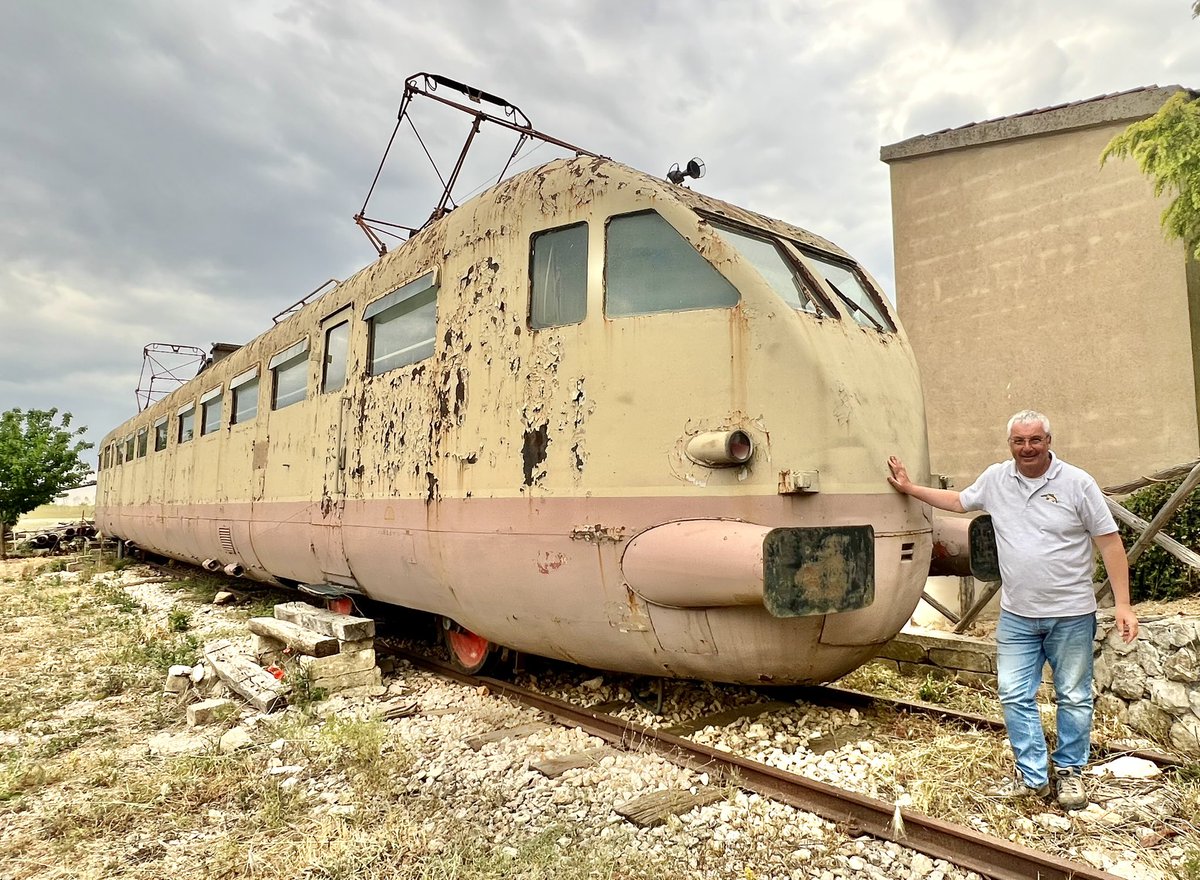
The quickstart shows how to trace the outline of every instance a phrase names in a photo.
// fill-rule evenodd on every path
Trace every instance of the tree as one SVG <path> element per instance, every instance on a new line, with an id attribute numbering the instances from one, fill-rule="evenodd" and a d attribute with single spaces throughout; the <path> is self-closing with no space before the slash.
<path id="1" fill-rule="evenodd" d="M 1136 159 L 1142 172 L 1153 178 L 1156 198 L 1169 190 L 1177 195 L 1162 213 L 1161 222 L 1167 239 L 1179 238 L 1200 260 L 1200 99 L 1195 99 L 1187 90 L 1175 93 L 1152 117 L 1134 123 L 1110 141 L 1101 155 L 1101 166 L 1111 157 L 1132 157 Z"/>
<path id="2" fill-rule="evenodd" d="M 77 439 L 87 428 L 70 429 L 72 414 L 63 412 L 60 426 L 54 423 L 59 410 L 53 408 L 47 411 L 12 409 L 0 415 L 0 559 L 6 555 L 6 535 L 21 515 L 51 501 L 64 491 L 75 487 L 91 470 L 79 456 L 93 445 Z"/>

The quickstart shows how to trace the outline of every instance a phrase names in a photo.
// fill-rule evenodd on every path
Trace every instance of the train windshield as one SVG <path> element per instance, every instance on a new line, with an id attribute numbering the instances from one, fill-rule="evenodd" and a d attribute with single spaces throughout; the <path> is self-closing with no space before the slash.
<path id="1" fill-rule="evenodd" d="M 816 299 L 795 266 L 775 241 L 718 224 L 711 223 L 719 235 L 753 265 L 772 288 L 777 293 L 793 308 L 814 314 L 821 314 Z"/>
<path id="2" fill-rule="evenodd" d="M 895 329 L 887 315 L 873 293 L 854 268 L 827 255 L 805 248 L 801 248 L 804 255 L 822 276 L 833 291 L 844 302 L 855 321 L 864 326 L 886 332 Z"/>

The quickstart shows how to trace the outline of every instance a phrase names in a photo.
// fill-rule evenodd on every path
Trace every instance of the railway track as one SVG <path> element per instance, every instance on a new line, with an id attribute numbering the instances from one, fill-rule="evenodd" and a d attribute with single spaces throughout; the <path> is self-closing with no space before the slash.
<path id="1" fill-rule="evenodd" d="M 907 809 L 880 799 L 849 791 L 694 742 L 670 730 L 654 729 L 593 708 L 582 707 L 496 678 L 463 674 L 445 663 L 407 649 L 394 648 L 390 651 L 415 667 L 472 687 L 482 687 L 545 714 L 557 723 L 578 728 L 622 750 L 641 749 L 651 750 L 675 764 L 708 774 L 709 778 L 763 795 L 834 822 L 849 834 L 868 834 L 999 880 L 1025 880 L 1029 878 L 1097 880 L 1116 880 L 1116 876 L 1083 863 L 1068 860 Z M 839 689 L 803 689 L 812 696 L 860 703 L 869 696 Z M 984 717 L 941 711 L 974 719 Z"/>

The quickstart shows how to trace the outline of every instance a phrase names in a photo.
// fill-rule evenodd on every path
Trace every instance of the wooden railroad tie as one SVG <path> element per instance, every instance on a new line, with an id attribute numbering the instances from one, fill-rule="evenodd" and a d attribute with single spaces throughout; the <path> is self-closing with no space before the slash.
<path id="1" fill-rule="evenodd" d="M 664 823 L 669 815 L 680 815 L 698 806 L 702 806 L 725 798 L 726 794 L 725 789 L 709 786 L 700 788 L 694 793 L 686 790 L 668 789 L 650 793 L 614 807 L 615 812 L 639 827 L 644 827 Z"/>

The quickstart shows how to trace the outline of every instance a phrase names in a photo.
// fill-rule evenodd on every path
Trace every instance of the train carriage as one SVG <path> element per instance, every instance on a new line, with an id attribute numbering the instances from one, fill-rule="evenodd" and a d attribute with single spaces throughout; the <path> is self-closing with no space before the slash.
<path id="1" fill-rule="evenodd" d="M 915 358 L 891 309 L 867 272 L 840 248 L 819 236 L 598 157 L 579 155 L 515 175 L 454 210 L 111 432 L 102 443 L 97 519 L 104 532 L 184 562 L 234 567 L 253 579 L 284 585 L 317 584 L 442 616 L 461 664 L 472 666 L 494 644 L 607 669 L 738 682 L 830 681 L 872 657 L 908 621 L 928 575 L 932 544 L 928 509 L 890 490 L 884 479 L 886 455 L 903 456 L 918 479 L 929 475 L 924 412 Z"/>

